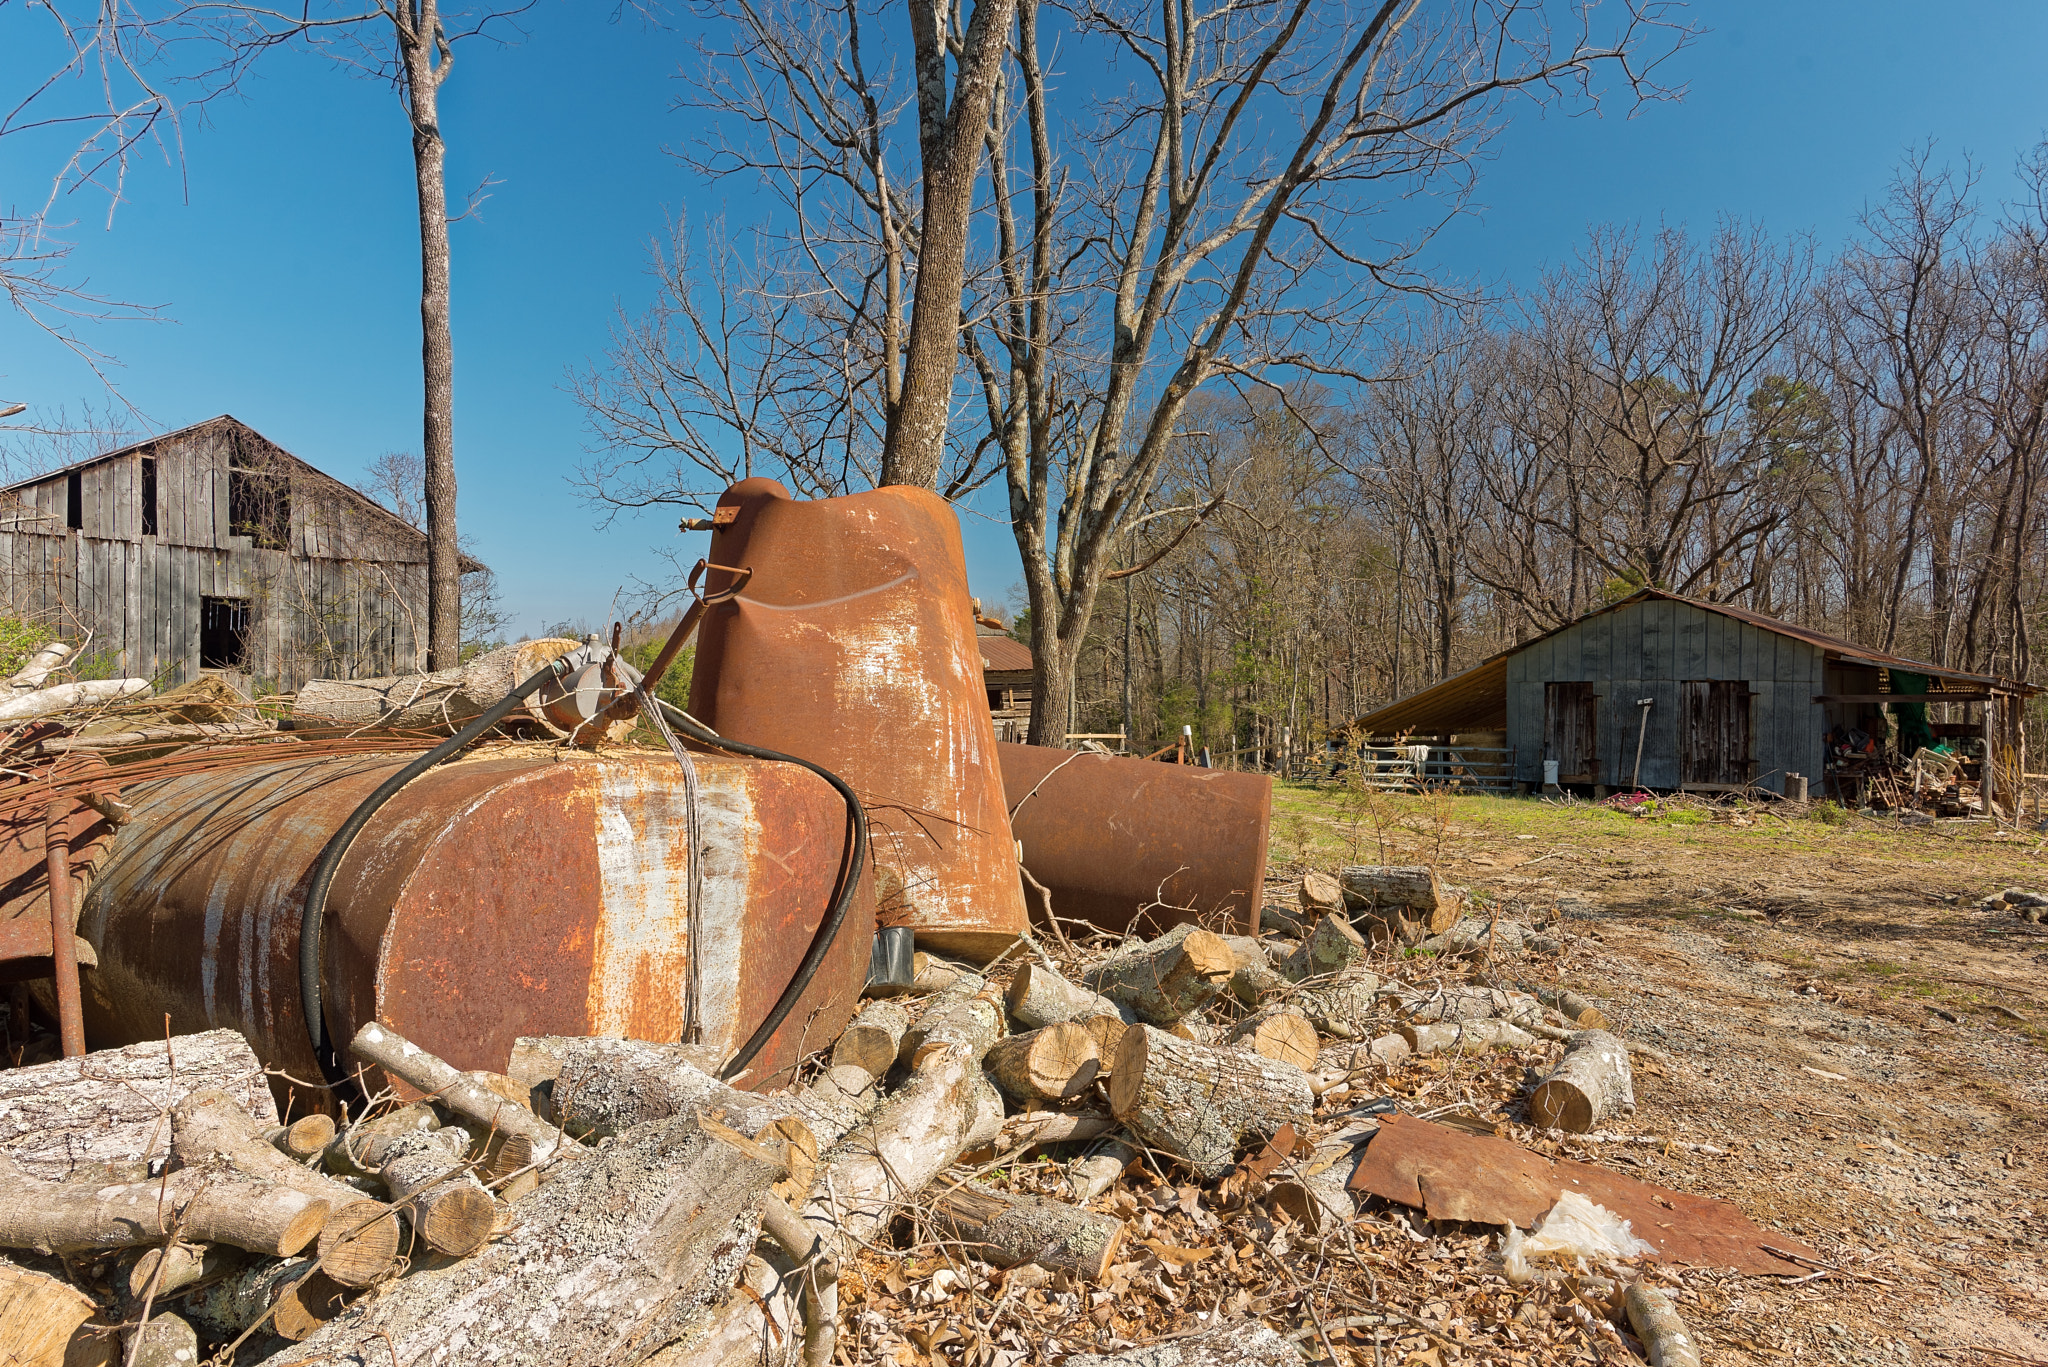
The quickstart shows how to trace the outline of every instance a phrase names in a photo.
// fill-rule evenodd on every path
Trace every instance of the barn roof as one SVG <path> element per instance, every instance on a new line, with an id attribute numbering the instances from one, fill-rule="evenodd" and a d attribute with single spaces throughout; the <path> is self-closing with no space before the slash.
<path id="1" fill-rule="evenodd" d="M 1511 656 L 1580 623 L 1646 601 L 1661 600 L 1682 603 L 1815 646 L 1830 656 L 1850 662 L 1923 674 L 1946 682 L 1969 684 L 1994 691 L 2032 694 L 2041 690 L 2023 682 L 1964 672 L 1875 650 L 1847 640 L 1728 604 L 1700 600 L 1657 589 L 1645 589 L 1497 654 L 1466 671 L 1356 719 L 1352 725 L 1371 734 L 1441 733 L 1500 728 L 1506 726 L 1506 662 Z"/>
<path id="2" fill-rule="evenodd" d="M 149 448 L 222 425 L 232 426 L 261 440 L 287 458 L 304 474 L 331 492 L 358 505 L 367 512 L 423 539 L 425 532 L 359 490 L 346 484 L 291 453 L 231 415 L 223 414 L 172 431 L 148 437 L 67 465 L 0 487 L 0 494 L 13 494 L 107 461 L 144 451 Z M 460 558 L 461 572 L 468 573 L 487 568 L 465 552 Z"/>
<path id="3" fill-rule="evenodd" d="M 986 672 L 1029 672 L 1033 667 L 1033 655 L 1028 647 L 1006 635 L 977 635 L 977 642 Z"/>

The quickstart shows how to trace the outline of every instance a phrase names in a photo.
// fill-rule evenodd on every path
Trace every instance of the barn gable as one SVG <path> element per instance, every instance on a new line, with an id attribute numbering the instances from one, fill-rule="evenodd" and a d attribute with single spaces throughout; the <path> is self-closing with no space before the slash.
<path id="1" fill-rule="evenodd" d="M 319 674 L 377 674 L 418 667 L 425 647 L 425 536 L 376 502 L 292 455 L 233 417 L 222 415 L 8 487 L 10 506 L 0 518 L 0 588 L 14 612 L 52 619 L 73 640 L 91 635 L 86 655 L 106 657 L 109 669 L 171 686 L 211 669 L 235 675 L 246 686 L 290 689 Z"/>

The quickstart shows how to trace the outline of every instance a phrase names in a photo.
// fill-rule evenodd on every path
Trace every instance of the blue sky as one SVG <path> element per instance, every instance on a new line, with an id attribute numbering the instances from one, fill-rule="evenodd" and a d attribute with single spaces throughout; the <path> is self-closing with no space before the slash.
<path id="1" fill-rule="evenodd" d="M 458 466 L 462 528 L 494 568 L 521 629 L 567 618 L 602 619 L 621 583 L 660 571 L 652 548 L 679 545 L 671 513 L 621 521 L 605 532 L 566 484 L 586 438 L 562 376 L 600 353 L 615 301 L 636 309 L 647 302 L 646 245 L 672 213 L 740 220 L 752 211 L 741 186 L 697 182 L 665 150 L 690 136 L 688 117 L 672 112 L 690 36 L 607 23 L 611 5 L 541 0 L 517 46 L 465 48 L 443 97 L 452 190 L 499 178 L 482 218 L 453 229 Z M 216 107 L 207 125 L 187 129 L 183 176 L 159 165 L 138 173 L 110 230 L 98 205 L 80 205 L 76 259 L 101 293 L 166 304 L 174 323 L 107 325 L 88 336 L 123 360 L 122 391 L 160 429 L 230 411 L 302 457 L 351 482 L 377 453 L 419 445 L 417 257 L 407 132 L 390 91 L 289 54 L 269 63 L 241 102 Z M 1770 3 L 1723 0 L 1690 11 L 1707 32 L 1665 69 L 1689 88 L 1683 101 L 1577 118 L 1517 106 L 1481 178 L 1473 215 L 1447 228 L 1432 249 L 1440 270 L 1496 284 L 1520 283 L 1571 252 L 1591 225 L 1620 219 L 1708 227 L 1724 212 L 1839 244 L 1907 149 L 1933 138 L 1941 156 L 1977 158 L 1989 198 L 2006 194 L 2013 157 L 2048 133 L 2048 101 L 2037 73 L 2048 50 L 2048 6 Z M 11 315 L 0 314 L 0 398 L 74 408 L 99 395 L 89 370 Z M 998 499 L 987 499 L 963 521 L 975 591 L 1000 602 L 1020 573 Z M 13 148 L 0 159 L 0 192 L 16 205 L 40 199 L 42 166 Z M 17 49 L 0 60 L 0 88 L 28 80 Z M 0 11 L 0 53 L 23 10 Z"/>

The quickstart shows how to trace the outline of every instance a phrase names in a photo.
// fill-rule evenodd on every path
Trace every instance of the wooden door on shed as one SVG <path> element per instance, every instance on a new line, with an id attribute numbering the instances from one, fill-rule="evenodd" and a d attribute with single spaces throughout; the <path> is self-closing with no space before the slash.
<path id="1" fill-rule="evenodd" d="M 1752 776 L 1752 693 L 1746 680 L 1694 680 L 1681 683 L 1680 747 L 1683 784 L 1746 785 Z"/>
<path id="2" fill-rule="evenodd" d="M 1598 759 L 1597 724 L 1599 699 L 1592 682 L 1550 682 L 1545 684 L 1544 758 L 1558 761 L 1560 783 L 1598 783 L 1597 771 Z"/>

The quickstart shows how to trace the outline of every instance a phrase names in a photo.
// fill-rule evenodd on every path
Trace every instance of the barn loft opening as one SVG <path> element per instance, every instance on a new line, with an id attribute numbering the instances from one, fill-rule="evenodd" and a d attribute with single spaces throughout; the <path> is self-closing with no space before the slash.
<path id="1" fill-rule="evenodd" d="M 144 456 L 140 461 L 141 505 L 141 535 L 158 536 L 158 477 L 156 459 Z"/>
<path id="2" fill-rule="evenodd" d="M 81 471 L 72 471 L 66 478 L 66 527 L 75 530 L 83 530 L 83 495 Z"/>
<path id="3" fill-rule="evenodd" d="M 231 457 L 229 475 L 229 529 L 231 534 L 250 537 L 256 549 L 287 550 L 291 516 L 289 476 L 281 471 L 273 470 L 263 458 L 246 454 L 238 444 Z"/>
<path id="4" fill-rule="evenodd" d="M 251 614 L 249 599 L 202 597 L 201 601 L 200 668 L 239 670 L 247 667 L 247 643 Z"/>

